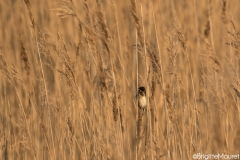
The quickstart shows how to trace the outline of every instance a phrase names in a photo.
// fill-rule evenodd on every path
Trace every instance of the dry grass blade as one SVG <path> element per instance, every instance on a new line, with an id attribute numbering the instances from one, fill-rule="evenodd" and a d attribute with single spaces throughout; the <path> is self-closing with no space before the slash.
<path id="1" fill-rule="evenodd" d="M 239 0 L 203 1 L 190 1 L 180 0 L 160 1 L 146 1 L 132 0 L 128 2 L 112 0 L 108 1 L 104 0 L 60 0 L 55 2 L 46 0 L 37 1 L 29 0 L 11 1 L 1 0 L 0 21 L 1 26 L 0 41 L 0 159 L 22 159 L 26 160 L 39 159 L 53 160 L 57 159 L 86 160 L 90 159 L 111 160 L 145 160 L 191 159 L 197 152 L 201 155 L 220 153 L 231 155 L 239 152 L 240 140 L 240 79 L 240 63 L 239 14 Z M 139 99 L 135 97 L 139 86 L 144 86 L 146 90 L 146 111 L 138 108 Z"/>

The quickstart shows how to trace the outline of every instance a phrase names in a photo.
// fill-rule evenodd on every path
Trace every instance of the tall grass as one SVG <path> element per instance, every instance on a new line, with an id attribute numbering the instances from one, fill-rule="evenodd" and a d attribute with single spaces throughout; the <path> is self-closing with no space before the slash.
<path id="1" fill-rule="evenodd" d="M 0 1 L 0 26 L 2 30 L 0 34 L 0 80 L 1 87 L 0 104 L 0 153 L 1 159 L 67 159 L 126 159 L 193 159 L 193 154 L 197 153 L 208 154 L 239 154 L 240 148 L 240 65 L 239 12 L 240 2 L 236 0 L 230 1 L 223 0 L 185 1 L 142 1 L 138 0 L 124 1 L 62 0 L 58 2 L 22 0 L 24 1 Z M 136 95 L 138 86 L 146 86 L 148 103 L 146 115 L 142 113 L 138 108 Z"/>

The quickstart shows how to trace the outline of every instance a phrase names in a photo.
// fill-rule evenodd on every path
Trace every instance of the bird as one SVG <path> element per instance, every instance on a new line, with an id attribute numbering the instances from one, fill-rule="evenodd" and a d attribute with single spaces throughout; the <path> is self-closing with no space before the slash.
<path id="1" fill-rule="evenodd" d="M 145 113 L 147 106 L 147 104 L 146 91 L 145 87 L 142 86 L 138 88 L 138 94 L 137 92 L 138 102 L 138 107 L 141 111 L 142 109 L 142 113 Z"/>

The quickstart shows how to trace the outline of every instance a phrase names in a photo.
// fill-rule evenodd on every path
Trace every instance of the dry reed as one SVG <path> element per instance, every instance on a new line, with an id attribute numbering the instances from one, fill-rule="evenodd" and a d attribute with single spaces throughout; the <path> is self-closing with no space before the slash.
<path id="1" fill-rule="evenodd" d="M 25 0 L 23 1 L 0 1 L 0 22 L 2 30 L 0 34 L 0 83 L 1 87 L 0 104 L 0 159 L 47 159 L 51 160 L 60 159 L 126 159 L 158 159 L 193 159 L 193 155 L 197 153 L 208 154 L 238 154 L 240 146 L 240 79 L 240 58 L 239 19 L 237 19 L 240 2 L 236 0 L 220 2 L 216 0 L 196 1 L 144 1 L 132 0 L 128 2 L 117 1 L 85 0 L 81 1 L 71 0 L 62 0 L 56 3 L 44 0 L 40 3 L 36 1 Z M 142 85 L 146 86 L 147 96 L 147 111 L 144 115 L 138 107 L 136 98 L 137 88 Z"/>

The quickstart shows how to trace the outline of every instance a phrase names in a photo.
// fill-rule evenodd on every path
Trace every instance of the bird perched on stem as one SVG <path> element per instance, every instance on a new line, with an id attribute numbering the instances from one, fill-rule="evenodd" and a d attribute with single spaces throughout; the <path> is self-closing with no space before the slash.
<path id="1" fill-rule="evenodd" d="M 147 104 L 146 91 L 145 87 L 139 87 L 138 90 L 137 94 L 138 102 L 138 108 L 137 125 L 137 136 L 136 134 L 137 142 L 137 156 L 140 157 L 143 152 L 144 146 L 144 136 L 146 139 L 146 135 L 143 133 L 147 133 L 145 132 L 144 132 L 146 128 L 147 124 L 146 123 L 146 116 L 144 116 L 145 110 L 146 112 Z"/>
<path id="2" fill-rule="evenodd" d="M 146 91 L 145 87 L 139 87 L 138 90 L 138 95 L 137 93 L 138 101 L 138 106 L 140 110 L 141 108 L 143 114 L 146 110 L 147 104 Z"/>

